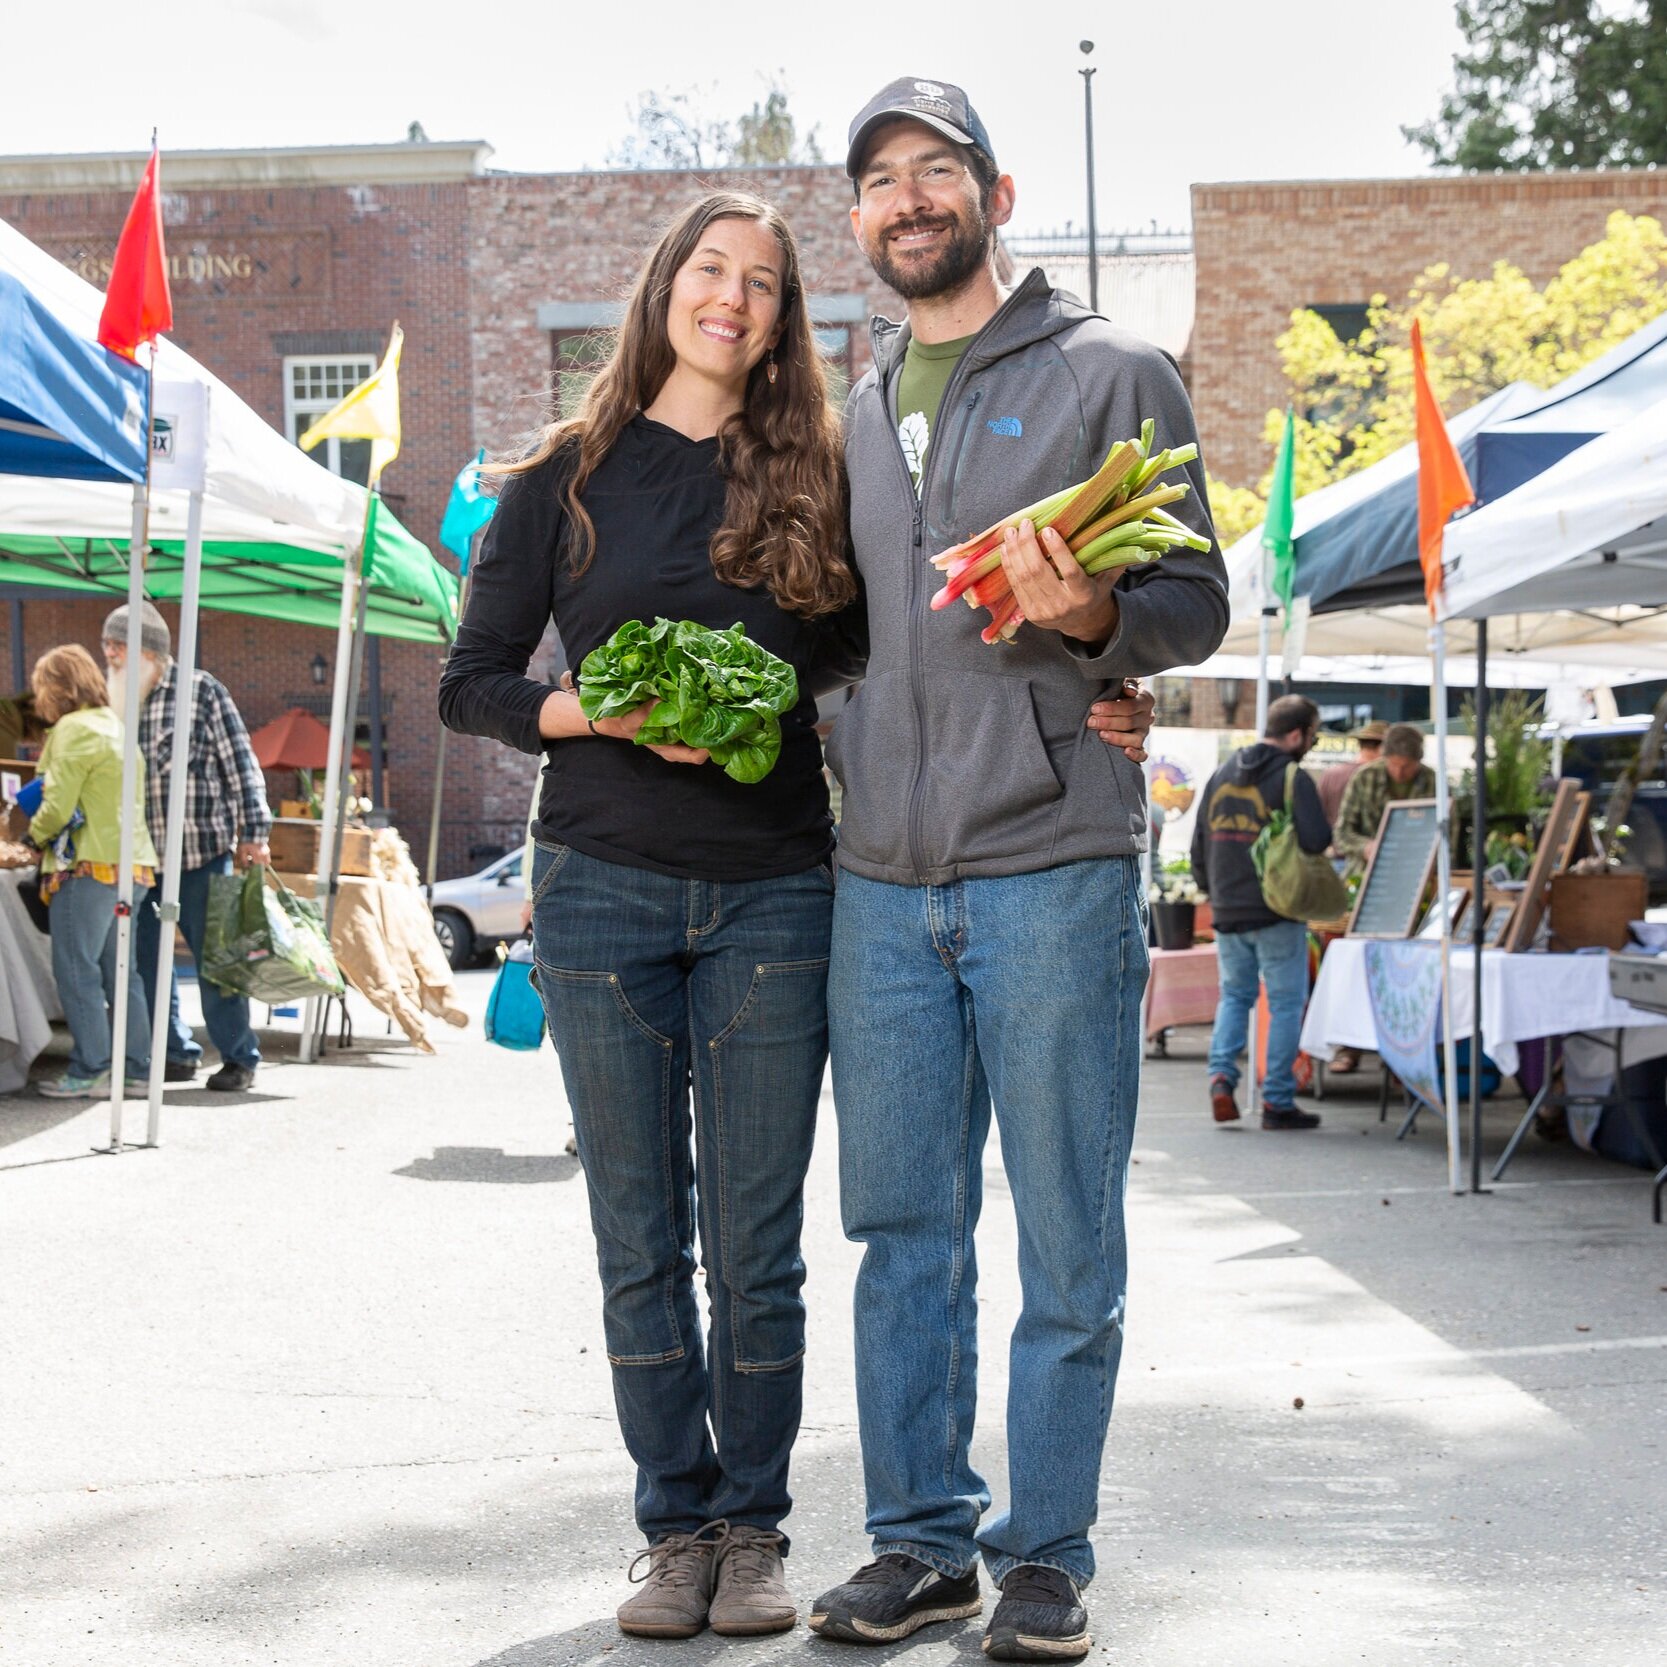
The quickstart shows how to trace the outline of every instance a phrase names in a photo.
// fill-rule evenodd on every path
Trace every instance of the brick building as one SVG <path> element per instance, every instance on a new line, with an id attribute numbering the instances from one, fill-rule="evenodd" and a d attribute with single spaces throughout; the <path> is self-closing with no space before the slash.
<path id="1" fill-rule="evenodd" d="M 1667 173 L 1641 169 L 1444 176 L 1381 180 L 1199 184 L 1192 188 L 1193 240 L 1197 293 L 1190 357 L 1190 387 L 1211 474 L 1233 485 L 1254 485 L 1272 465 L 1272 452 L 1261 436 L 1267 411 L 1283 406 L 1286 395 L 1276 343 L 1294 309 L 1313 306 L 1346 337 L 1358 325 L 1372 294 L 1404 295 L 1425 267 L 1444 260 L 1461 276 L 1485 277 L 1497 260 L 1510 261 L 1541 285 L 1584 246 L 1600 239 L 1610 212 L 1667 215 Z"/>
<path id="2" fill-rule="evenodd" d="M 875 279 L 849 233 L 850 186 L 839 167 L 787 167 L 705 176 L 647 171 L 523 176 L 488 171 L 485 142 L 428 143 L 165 155 L 163 173 L 176 340 L 291 438 L 373 368 L 396 317 L 404 326 L 402 454 L 383 476 L 389 505 L 445 561 L 437 533 L 453 476 L 480 446 L 494 453 L 537 424 L 552 378 L 569 395 L 657 228 L 709 184 L 750 187 L 780 206 L 799 235 L 819 341 L 841 379 L 860 374 L 867 362 L 866 317 L 901 305 Z M 0 157 L 0 217 L 102 287 L 142 156 Z M 329 689 L 313 681 L 335 652 L 331 632 L 205 611 L 201 660 L 230 686 L 252 729 L 293 705 L 327 714 Z M 433 694 L 441 656 L 435 647 L 386 641 L 371 656 L 360 711 L 377 696 L 383 720 L 387 805 L 421 857 L 429 813 L 438 728 Z M 520 837 L 534 766 L 492 743 L 452 737 L 447 753 L 440 874 L 458 873 Z M 7 681 L 48 646 L 71 639 L 95 648 L 107 603 L 14 588 L 0 617 L 0 676 Z M 364 443 L 330 441 L 315 454 L 339 472 L 365 479 Z M 272 799 L 293 794 L 292 778 L 271 782 Z"/>

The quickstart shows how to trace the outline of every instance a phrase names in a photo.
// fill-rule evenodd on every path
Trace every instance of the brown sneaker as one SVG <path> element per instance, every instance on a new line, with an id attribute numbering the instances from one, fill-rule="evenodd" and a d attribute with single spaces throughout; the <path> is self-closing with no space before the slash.
<path id="1" fill-rule="evenodd" d="M 706 1628 L 715 1577 L 716 1553 L 727 1531 L 727 1522 L 709 1523 L 693 1534 L 673 1534 L 651 1546 L 633 1561 L 627 1578 L 641 1582 L 643 1589 L 617 1608 L 619 1630 L 629 1635 L 656 1638 L 689 1638 Z M 635 1571 L 646 1558 L 648 1565 L 647 1574 L 639 1577 Z"/>
<path id="2" fill-rule="evenodd" d="M 1218 1124 L 1240 1119 L 1240 1112 L 1235 1099 L 1234 1086 L 1229 1078 L 1219 1074 L 1210 1079 L 1210 1099 L 1213 1118 Z"/>
<path id="3" fill-rule="evenodd" d="M 785 1586 L 780 1533 L 742 1524 L 731 1527 L 717 1550 L 716 1590 L 711 1602 L 709 1622 L 713 1631 L 724 1636 L 762 1635 L 790 1630 L 797 1620 L 796 1608 Z"/>

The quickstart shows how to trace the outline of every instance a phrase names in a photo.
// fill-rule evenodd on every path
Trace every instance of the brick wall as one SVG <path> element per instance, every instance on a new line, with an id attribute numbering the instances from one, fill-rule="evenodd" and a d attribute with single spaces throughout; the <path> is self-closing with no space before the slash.
<path id="1" fill-rule="evenodd" d="M 1602 236 L 1607 215 L 1615 209 L 1660 216 L 1667 211 L 1667 173 L 1621 170 L 1331 182 L 1194 185 L 1192 200 L 1198 295 L 1192 347 L 1191 389 L 1207 461 L 1214 475 L 1233 484 L 1253 485 L 1272 464 L 1272 449 L 1262 440 L 1263 419 L 1287 397 L 1275 343 L 1293 310 L 1307 305 L 1364 303 L 1377 291 L 1397 299 L 1429 264 L 1445 260 L 1459 276 L 1485 277 L 1498 260 L 1509 260 L 1540 285 L 1579 250 Z"/>
<path id="2" fill-rule="evenodd" d="M 701 190 L 722 184 L 756 190 L 780 206 L 800 237 L 807 281 L 814 292 L 865 295 L 871 308 L 899 316 L 901 305 L 874 278 L 849 232 L 850 188 L 841 169 L 824 165 L 696 176 L 666 172 L 479 176 L 447 183 L 201 188 L 166 193 L 165 218 L 174 278 L 175 340 L 234 388 L 276 428 L 284 425 L 283 359 L 287 354 L 380 352 L 395 317 L 407 332 L 401 367 L 404 446 L 383 480 L 389 501 L 412 531 L 453 567 L 438 545 L 438 527 L 454 473 L 479 445 L 498 450 L 538 421 L 550 365 L 550 344 L 536 317 L 543 302 L 615 300 L 628 285 L 653 235 Z M 294 704 L 317 701 L 309 669 L 315 653 L 334 660 L 334 632 L 209 613 L 203 615 L 201 662 L 227 683 L 252 730 Z M 454 735 L 447 742 L 440 873 L 453 875 L 478 864 L 480 850 L 515 843 L 525 816 L 536 762 L 493 743 Z M 381 650 L 390 808 L 421 862 L 425 853 L 438 731 L 434 694 L 441 654 L 436 647 L 385 641 Z M 100 285 L 130 198 L 126 192 L 0 193 L 0 216 Z M 29 662 L 55 643 L 78 640 L 95 651 L 108 601 L 30 600 L 25 601 L 24 648 Z M 0 609 L 0 667 L 10 667 L 10 611 Z M 857 371 L 867 363 L 866 330 L 853 329 Z M 273 780 L 273 800 L 292 791 L 290 779 Z"/>

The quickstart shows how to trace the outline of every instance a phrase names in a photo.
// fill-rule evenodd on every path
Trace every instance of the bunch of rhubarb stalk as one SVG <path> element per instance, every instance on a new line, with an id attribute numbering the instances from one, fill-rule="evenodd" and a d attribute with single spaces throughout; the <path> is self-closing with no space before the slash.
<path id="1" fill-rule="evenodd" d="M 1066 542 L 1085 572 L 1094 576 L 1116 567 L 1155 560 L 1177 545 L 1207 552 L 1211 544 L 1169 513 L 1165 507 L 1188 496 L 1189 484 L 1157 485 L 1160 474 L 1196 459 L 1195 444 L 1154 452 L 1155 422 L 1147 419 L 1138 438 L 1116 445 L 1093 477 L 1019 511 L 967 541 L 932 558 L 932 564 L 946 574 L 947 582 L 931 599 L 933 609 L 947 608 L 957 598 L 990 611 L 991 621 L 981 634 L 984 642 L 1011 641 L 1025 619 L 1002 565 L 1005 530 L 1031 520 L 1038 534 L 1050 525 Z"/>

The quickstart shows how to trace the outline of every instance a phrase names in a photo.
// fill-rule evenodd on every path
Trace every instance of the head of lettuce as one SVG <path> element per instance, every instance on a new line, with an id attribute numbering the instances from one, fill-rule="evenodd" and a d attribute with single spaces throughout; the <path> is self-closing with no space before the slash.
<path id="1" fill-rule="evenodd" d="M 713 761 L 738 783 L 757 783 L 776 765 L 781 743 L 779 719 L 798 702 L 798 685 L 793 667 L 749 639 L 739 623 L 721 632 L 695 623 L 658 618 L 651 624 L 630 620 L 583 660 L 577 689 L 582 710 L 589 720 L 626 713 L 651 700 L 658 703 L 634 738 L 638 745 L 678 743 L 708 750 Z"/>

